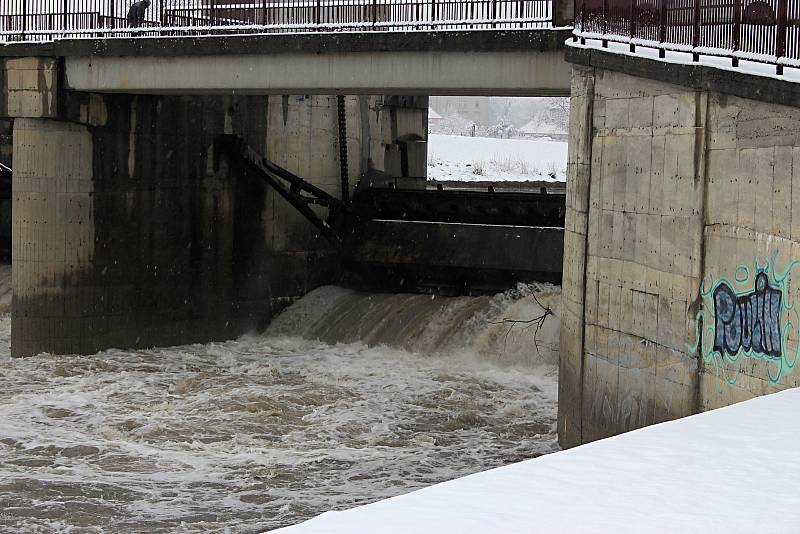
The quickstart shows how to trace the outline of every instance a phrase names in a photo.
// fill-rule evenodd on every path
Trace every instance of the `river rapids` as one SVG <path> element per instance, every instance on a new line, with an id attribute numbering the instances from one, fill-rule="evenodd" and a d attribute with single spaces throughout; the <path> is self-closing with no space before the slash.
<path id="1" fill-rule="evenodd" d="M 556 451 L 558 287 L 528 285 L 495 297 L 434 298 L 416 295 L 371 295 L 333 287 L 321 288 L 294 304 L 264 333 L 246 335 L 234 341 L 145 350 L 109 350 L 90 356 L 41 355 L 22 359 L 11 359 L 8 271 L 0 271 L 0 532 L 261 532 L 305 520 L 324 511 L 352 507 L 486 469 Z M 530 320 L 542 315 L 545 307 L 555 312 L 536 322 L 508 323 L 504 319 Z"/>

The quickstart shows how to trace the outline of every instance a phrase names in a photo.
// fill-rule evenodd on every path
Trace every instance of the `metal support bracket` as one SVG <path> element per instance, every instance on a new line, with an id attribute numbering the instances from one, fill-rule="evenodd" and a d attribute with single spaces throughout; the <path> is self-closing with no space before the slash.
<path id="1" fill-rule="evenodd" d="M 347 210 L 347 205 L 337 198 L 263 157 L 237 135 L 222 135 L 217 138 L 217 148 L 237 157 L 247 167 L 263 179 L 280 195 L 296 209 L 319 230 L 321 234 L 335 242 L 339 247 L 342 242 L 341 233 Z M 328 208 L 328 217 L 323 219 L 310 207 L 312 204 Z"/>

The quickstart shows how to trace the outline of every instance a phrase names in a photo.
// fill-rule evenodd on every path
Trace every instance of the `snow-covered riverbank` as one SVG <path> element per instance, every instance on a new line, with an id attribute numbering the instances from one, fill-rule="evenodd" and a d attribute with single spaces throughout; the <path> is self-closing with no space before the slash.
<path id="1" fill-rule="evenodd" d="M 564 181 L 567 161 L 567 143 L 558 141 L 525 139 L 503 139 L 430 134 L 428 142 L 428 178 L 438 180 L 484 181 Z"/>
<path id="2" fill-rule="evenodd" d="M 795 413 L 800 402 L 800 389 L 794 389 L 688 418 L 654 426 L 540 458 L 483 472 L 383 501 L 342 512 L 330 512 L 308 522 L 279 532 L 289 534 L 464 534 L 479 533 L 528 534 L 532 532 L 563 533 L 800 533 L 800 511 L 797 506 L 800 478 L 797 444 L 800 439 L 800 420 Z"/>

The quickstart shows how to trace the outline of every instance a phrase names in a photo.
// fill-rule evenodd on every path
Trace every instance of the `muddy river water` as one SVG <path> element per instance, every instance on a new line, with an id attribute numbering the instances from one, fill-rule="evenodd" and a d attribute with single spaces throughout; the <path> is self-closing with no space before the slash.
<path id="1" fill-rule="evenodd" d="M 557 375 L 554 367 L 558 326 L 557 309 L 541 323 L 502 323 L 503 319 L 531 320 L 558 299 L 555 288 L 529 287 L 495 297 L 445 299 L 426 296 L 367 295 L 327 286 L 299 301 L 264 333 L 247 335 L 234 341 L 148 350 L 108 350 L 92 356 L 43 355 L 22 359 L 10 359 L 10 315 L 0 309 L 0 532 L 259 532 L 302 521 L 326 510 L 346 508 L 557 450 L 555 430 Z"/>

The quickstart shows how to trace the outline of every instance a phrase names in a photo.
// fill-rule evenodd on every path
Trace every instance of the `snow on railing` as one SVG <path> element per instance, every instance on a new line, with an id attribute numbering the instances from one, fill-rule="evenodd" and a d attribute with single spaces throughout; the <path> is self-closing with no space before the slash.
<path id="1" fill-rule="evenodd" d="M 244 0 L 153 0 L 142 10 L 139 18 L 131 17 L 131 7 L 136 0 L 0 0 L 0 42 L 52 40 L 61 37 L 95 37 L 173 35 L 194 35 L 289 32 L 346 31 L 383 31 L 417 29 L 535 28 L 552 26 L 553 17 L 552 0 Z"/>
<path id="2" fill-rule="evenodd" d="M 700 61 L 701 56 L 729 57 L 733 67 L 737 67 L 740 60 L 775 65 L 776 73 L 782 75 L 784 66 L 800 66 L 800 0 L 575 0 L 574 41 L 599 40 L 604 48 L 611 42 L 628 44 L 632 53 L 638 46 L 657 49 L 662 59 L 669 52 L 691 53 L 693 61 Z"/>

